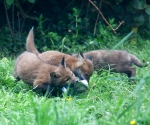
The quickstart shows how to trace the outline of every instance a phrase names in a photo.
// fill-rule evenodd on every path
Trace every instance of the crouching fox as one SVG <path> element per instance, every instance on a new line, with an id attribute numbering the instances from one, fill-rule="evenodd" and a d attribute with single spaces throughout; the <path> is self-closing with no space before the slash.
<path id="1" fill-rule="evenodd" d="M 14 76 L 15 78 L 19 78 L 26 83 L 33 86 L 35 88 L 40 89 L 44 92 L 46 91 L 48 87 L 51 89 L 54 87 L 61 87 L 61 88 L 71 83 L 75 84 L 78 80 L 77 76 L 76 78 L 75 76 L 70 69 L 66 67 L 65 57 L 64 59 L 63 57 L 58 67 L 48 64 L 39 59 L 34 53 L 28 52 L 24 52 L 17 58 L 14 69 Z"/>
<path id="2" fill-rule="evenodd" d="M 126 51 L 122 50 L 97 50 L 93 51 L 85 52 L 84 55 L 85 57 L 90 56 L 92 56 L 92 59 L 95 71 L 96 70 L 100 70 L 102 68 L 107 69 L 111 69 L 110 71 L 119 73 L 123 73 L 127 74 L 128 77 L 131 78 L 135 76 L 136 74 L 136 70 L 133 66 L 132 68 L 132 64 L 134 64 L 139 67 L 142 67 L 147 66 L 147 63 L 143 63 L 143 65 L 141 62 L 135 55 L 131 54 Z"/>

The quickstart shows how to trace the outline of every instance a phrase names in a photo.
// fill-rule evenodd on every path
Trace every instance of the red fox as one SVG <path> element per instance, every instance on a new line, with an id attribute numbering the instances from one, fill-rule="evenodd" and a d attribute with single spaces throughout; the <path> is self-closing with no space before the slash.
<path id="1" fill-rule="evenodd" d="M 93 51 L 85 52 L 84 55 L 85 57 L 90 56 L 92 56 L 92 60 L 94 67 L 95 70 L 100 70 L 102 68 L 107 69 L 111 69 L 110 71 L 121 73 L 125 73 L 130 78 L 134 77 L 136 73 L 136 70 L 133 66 L 132 68 L 132 64 L 134 64 L 139 67 L 142 67 L 147 66 L 147 63 L 142 64 L 140 60 L 134 55 L 127 52 L 128 51 L 120 50 L 97 50 Z"/>
<path id="2" fill-rule="evenodd" d="M 81 79 L 81 75 L 83 76 L 82 79 L 86 79 L 88 81 L 94 70 L 92 62 L 92 58 L 91 58 L 87 56 L 87 58 L 83 58 L 85 57 L 81 55 L 83 54 L 78 54 L 78 57 L 77 58 L 67 54 L 62 53 L 58 51 L 48 51 L 41 53 L 40 54 L 36 48 L 35 47 L 34 42 L 34 38 L 33 27 L 30 31 L 26 41 L 26 47 L 28 52 L 31 52 L 36 54 L 39 58 L 45 62 L 53 65 L 58 66 L 60 61 L 61 61 L 61 60 L 63 56 L 66 60 L 66 64 L 68 68 L 69 67 L 71 70 L 72 71 L 77 73 L 79 78 Z M 77 72 L 78 69 L 80 69 L 80 72 Z"/>
<path id="3" fill-rule="evenodd" d="M 15 78 L 19 78 L 26 83 L 33 86 L 35 88 L 42 89 L 42 91 L 46 91 L 49 86 L 51 90 L 54 87 L 58 87 L 62 88 L 70 83 L 76 84 L 74 83 L 78 82 L 78 78 L 76 77 L 75 76 L 70 69 L 66 67 L 66 64 L 65 59 L 63 56 L 61 63 L 60 61 L 59 66 L 55 66 L 48 64 L 44 62 L 40 59 L 34 53 L 28 52 L 27 51 L 23 53 L 17 58 L 14 69 L 14 76 Z"/>

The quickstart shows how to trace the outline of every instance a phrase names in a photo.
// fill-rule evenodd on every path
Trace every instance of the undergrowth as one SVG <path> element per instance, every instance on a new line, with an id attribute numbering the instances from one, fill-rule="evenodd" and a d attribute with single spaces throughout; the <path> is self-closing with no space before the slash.
<path id="1" fill-rule="evenodd" d="M 149 72 L 150 66 L 144 68 L 140 68 L 136 67 L 137 70 L 135 80 L 133 83 L 129 82 L 127 76 L 123 74 L 115 73 L 110 73 L 109 71 L 105 71 L 101 72 L 95 71 L 90 80 L 89 89 L 84 93 L 69 97 L 69 100 L 67 96 L 59 97 L 48 98 L 37 93 L 32 91 L 32 87 L 29 86 L 20 81 L 16 83 L 13 77 L 14 60 L 11 60 L 11 58 L 6 58 L 4 57 L 0 59 L 0 124 L 3 125 L 42 125 L 40 124 L 47 125 L 128 125 L 132 122 L 136 122 L 136 125 L 150 125 L 150 118 L 150 97 L 149 99 L 150 92 L 150 83 L 149 85 L 150 77 Z M 150 61 L 150 56 L 149 48 L 148 44 L 146 44 L 140 49 L 134 46 L 127 46 L 123 45 L 116 49 L 123 49 L 127 50 L 131 53 L 134 54 L 142 60 L 143 58 L 147 61 Z"/>

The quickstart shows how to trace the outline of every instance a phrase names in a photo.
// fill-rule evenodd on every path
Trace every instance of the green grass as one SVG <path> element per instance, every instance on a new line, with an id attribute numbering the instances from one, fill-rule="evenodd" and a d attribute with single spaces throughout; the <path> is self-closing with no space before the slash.
<path id="1" fill-rule="evenodd" d="M 84 93 L 71 97 L 73 99 L 69 101 L 66 100 L 67 97 L 65 96 L 61 98 L 57 97 L 53 98 L 48 98 L 41 95 L 32 91 L 32 87 L 25 84 L 21 81 L 15 84 L 12 75 L 14 61 L 8 58 L 4 58 L 0 60 L 0 125 L 129 125 L 131 120 L 136 120 L 136 125 L 150 125 L 150 88 L 150 71 L 149 73 L 150 66 L 144 68 L 140 68 L 136 67 L 137 71 L 136 79 L 134 83 L 129 83 L 127 76 L 116 73 L 110 73 L 109 71 L 105 71 L 101 73 L 95 72 L 90 80 L 90 85 L 89 90 Z M 120 49 L 125 49 L 139 57 L 142 61 L 143 57 L 146 61 L 150 61 L 150 46 L 147 41 L 147 44 L 142 46 L 144 47 L 139 49 L 137 47 L 129 46 L 121 46 Z"/>

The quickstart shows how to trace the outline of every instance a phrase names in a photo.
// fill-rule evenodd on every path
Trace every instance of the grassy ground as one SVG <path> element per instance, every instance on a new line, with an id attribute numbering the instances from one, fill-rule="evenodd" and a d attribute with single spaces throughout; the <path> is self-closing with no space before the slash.
<path id="1" fill-rule="evenodd" d="M 135 83 L 129 83 L 128 78 L 124 75 L 119 74 L 115 73 L 110 73 L 109 71 L 105 71 L 101 74 L 97 72 L 94 73 L 90 80 L 90 85 L 89 90 L 82 94 L 68 98 L 65 95 L 61 98 L 57 97 L 53 98 L 48 98 L 40 95 L 32 91 L 32 88 L 20 81 L 18 84 L 14 83 L 14 80 L 12 76 L 12 73 L 14 62 L 13 60 L 6 58 L 0 59 L 0 125 L 128 125 L 135 120 L 136 125 L 150 125 L 150 97 L 149 99 L 150 91 L 150 74 L 149 72 L 150 66 L 144 68 L 140 68 L 136 67 L 137 73 Z M 121 49 L 125 49 L 139 57 L 140 59 L 144 59 L 150 62 L 150 45 L 147 44 L 139 49 L 133 46 L 127 47 L 120 47 Z"/>

